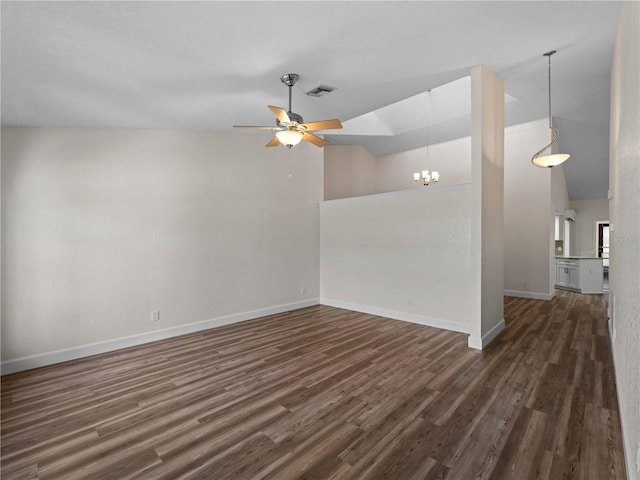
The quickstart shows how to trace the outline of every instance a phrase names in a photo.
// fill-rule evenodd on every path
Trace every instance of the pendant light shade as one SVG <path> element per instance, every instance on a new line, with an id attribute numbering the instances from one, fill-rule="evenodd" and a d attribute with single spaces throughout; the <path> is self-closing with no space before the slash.
<path id="1" fill-rule="evenodd" d="M 556 154 L 550 153 L 546 155 L 540 155 L 552 146 L 557 141 L 559 134 L 558 130 L 554 128 L 553 131 L 553 138 L 551 143 L 536 153 L 532 158 L 532 163 L 539 167 L 544 167 L 551 168 L 561 164 L 571 156 L 569 154 L 565 154 L 557 153 Z"/>
<path id="2" fill-rule="evenodd" d="M 533 158 L 532 161 L 536 166 L 541 167 L 545 167 L 550 168 L 561 164 L 571 156 L 568 154 L 552 154 Z"/>
<path id="3" fill-rule="evenodd" d="M 551 168 L 561 164 L 569 158 L 570 154 L 552 153 L 551 148 L 557 142 L 559 135 L 558 129 L 554 128 L 552 123 L 551 108 L 551 56 L 556 52 L 555 50 L 546 53 L 542 56 L 548 56 L 548 110 L 549 128 L 552 132 L 552 138 L 551 142 L 536 153 L 532 158 L 532 163 L 538 167 Z M 546 155 L 542 154 L 548 150 Z"/>

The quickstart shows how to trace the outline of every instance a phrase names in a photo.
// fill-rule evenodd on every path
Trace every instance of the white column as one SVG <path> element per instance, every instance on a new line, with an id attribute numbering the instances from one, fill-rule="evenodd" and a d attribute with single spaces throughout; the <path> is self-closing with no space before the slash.
<path id="1" fill-rule="evenodd" d="M 470 348 L 483 349 L 505 326 L 503 315 L 504 265 L 503 255 L 504 249 L 503 231 L 504 215 L 503 209 L 504 187 L 504 80 L 480 64 L 471 69 L 471 251 L 472 304 L 470 334 L 468 344 Z"/>

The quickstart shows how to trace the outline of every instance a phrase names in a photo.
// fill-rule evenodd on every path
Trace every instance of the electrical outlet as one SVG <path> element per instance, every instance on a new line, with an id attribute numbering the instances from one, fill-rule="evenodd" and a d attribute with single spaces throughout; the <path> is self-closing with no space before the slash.
<path id="1" fill-rule="evenodd" d="M 637 451 L 636 462 L 637 472 L 640 473 L 640 442 L 638 442 L 637 447 Z"/>
<path id="2" fill-rule="evenodd" d="M 410 298 L 407 300 L 407 304 L 410 306 L 414 305 L 413 304 L 413 302 L 412 298 Z"/>
<path id="3" fill-rule="evenodd" d="M 300 294 L 303 295 L 306 293 L 306 289 L 307 288 L 303 287 L 300 290 Z"/>
<path id="4" fill-rule="evenodd" d="M 159 320 L 159 310 L 155 310 L 150 313 L 152 313 L 151 320 L 153 322 L 158 322 Z"/>

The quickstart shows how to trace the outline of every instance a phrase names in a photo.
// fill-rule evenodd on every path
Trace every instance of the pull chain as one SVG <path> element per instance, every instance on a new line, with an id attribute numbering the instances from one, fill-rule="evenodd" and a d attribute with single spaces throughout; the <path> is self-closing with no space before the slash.
<path id="1" fill-rule="evenodd" d="M 292 178 L 291 165 L 291 158 L 292 154 L 291 153 L 291 149 L 288 149 L 288 177 L 291 178 Z"/>

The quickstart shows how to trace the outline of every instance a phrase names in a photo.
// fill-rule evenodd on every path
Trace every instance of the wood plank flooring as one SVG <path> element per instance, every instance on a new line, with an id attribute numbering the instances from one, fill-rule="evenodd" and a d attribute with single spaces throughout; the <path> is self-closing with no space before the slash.
<path id="1" fill-rule="evenodd" d="M 483 352 L 467 349 L 467 335 L 324 306 L 317 306 L 35 370 L 2 377 L 1 472 L 3 479 L 280 479 L 582 479 L 625 479 L 620 423 L 603 296 L 559 291 L 551 302 L 505 298 L 506 330 Z"/>

